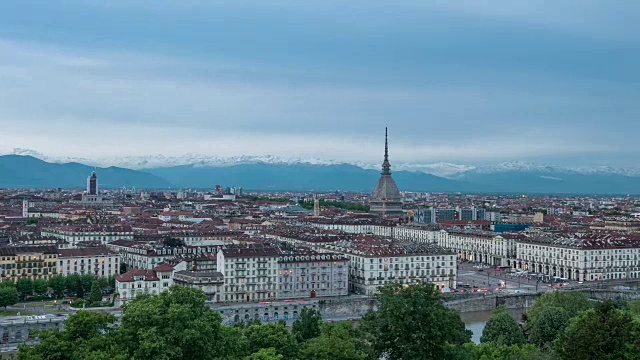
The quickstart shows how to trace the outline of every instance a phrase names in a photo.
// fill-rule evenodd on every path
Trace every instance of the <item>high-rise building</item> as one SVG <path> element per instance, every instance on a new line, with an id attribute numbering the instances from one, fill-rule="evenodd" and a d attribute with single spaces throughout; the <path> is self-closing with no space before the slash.
<path id="1" fill-rule="evenodd" d="M 97 195 L 98 193 L 98 180 L 95 171 L 94 171 L 91 176 L 87 178 L 87 194 L 90 195 Z"/>
<path id="2" fill-rule="evenodd" d="M 402 209 L 402 200 L 397 185 L 391 175 L 388 151 L 388 135 L 386 127 L 385 129 L 385 149 L 384 158 L 381 175 L 372 194 L 371 206 L 370 211 L 375 214 L 383 216 L 402 216 L 404 213 Z"/>

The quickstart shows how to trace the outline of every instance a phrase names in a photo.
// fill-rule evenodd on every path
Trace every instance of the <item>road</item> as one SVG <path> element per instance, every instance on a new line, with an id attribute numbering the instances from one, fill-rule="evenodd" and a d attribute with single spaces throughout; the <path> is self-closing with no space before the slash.
<path id="1" fill-rule="evenodd" d="M 463 285 L 468 284 L 473 288 L 474 286 L 480 289 L 486 288 L 491 292 L 501 289 L 508 291 L 512 291 L 519 290 L 527 292 L 545 292 L 553 289 L 542 282 L 538 282 L 534 279 L 524 277 L 510 276 L 508 270 L 498 270 L 494 267 L 476 268 L 481 265 L 474 263 L 459 263 L 458 268 L 458 277 L 457 279 L 458 289 L 465 289 Z M 505 286 L 501 287 L 504 282 Z"/>

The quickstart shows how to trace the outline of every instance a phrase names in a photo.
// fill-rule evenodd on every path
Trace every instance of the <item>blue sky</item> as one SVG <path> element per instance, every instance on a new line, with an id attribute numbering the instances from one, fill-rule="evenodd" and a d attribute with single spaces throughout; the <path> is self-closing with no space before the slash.
<path id="1" fill-rule="evenodd" d="M 0 152 L 19 146 L 52 155 L 95 157 L 109 156 L 199 153 L 224 156 L 266 154 L 351 161 L 380 161 L 385 124 L 390 127 L 392 161 L 429 163 L 440 161 L 473 164 L 520 160 L 566 165 L 636 166 L 640 144 L 635 139 L 640 129 L 640 2 L 579 0 L 407 1 L 161 1 L 5 1 L 0 4 Z"/>

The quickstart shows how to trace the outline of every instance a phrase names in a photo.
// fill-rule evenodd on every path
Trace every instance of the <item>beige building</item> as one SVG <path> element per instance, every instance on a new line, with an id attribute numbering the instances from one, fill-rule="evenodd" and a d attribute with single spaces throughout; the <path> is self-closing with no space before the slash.
<path id="1" fill-rule="evenodd" d="M 51 276 L 56 274 L 56 267 L 58 255 L 58 250 L 53 246 L 23 246 L 21 247 L 0 247 L 0 278 L 3 282 L 7 280 L 16 281 L 20 278 L 43 279 L 47 279 Z"/>

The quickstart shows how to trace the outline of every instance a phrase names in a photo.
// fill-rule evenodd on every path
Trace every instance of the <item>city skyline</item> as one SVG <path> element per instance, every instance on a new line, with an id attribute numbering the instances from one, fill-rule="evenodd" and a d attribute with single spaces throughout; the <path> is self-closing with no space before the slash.
<path id="1" fill-rule="evenodd" d="M 622 167 L 636 166 L 638 146 L 627 137 L 640 126 L 633 121 L 639 113 L 635 83 L 640 75 L 634 65 L 640 57 L 636 19 L 640 6 L 634 4 L 566 1 L 556 2 L 554 8 L 542 7 L 540 2 L 455 5 L 446 1 L 393 3 L 371 2 L 366 9 L 332 2 L 303 7 L 287 1 L 265 4 L 257 2 L 190 2 L 182 6 L 169 2 L 68 2 L 64 5 L 44 4 L 28 9 L 28 4 L 10 1 L 0 4 L 0 123 L 4 132 L 0 152 L 10 152 L 12 148 L 31 148 L 50 156 L 88 157 L 201 154 L 221 156 L 266 155 L 377 163 L 380 157 L 381 128 L 389 124 L 393 162 L 478 164 L 517 160 L 572 166 L 607 165 Z"/>

